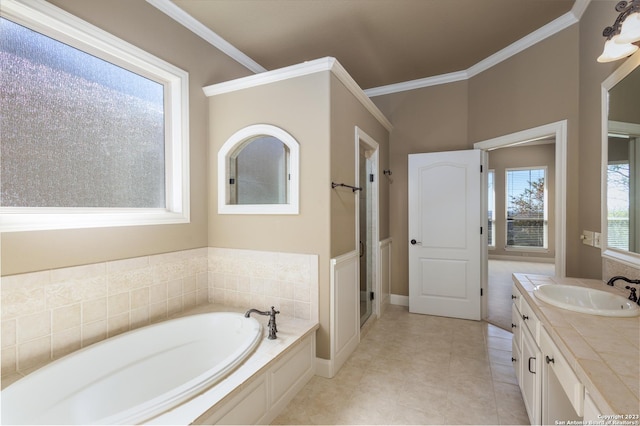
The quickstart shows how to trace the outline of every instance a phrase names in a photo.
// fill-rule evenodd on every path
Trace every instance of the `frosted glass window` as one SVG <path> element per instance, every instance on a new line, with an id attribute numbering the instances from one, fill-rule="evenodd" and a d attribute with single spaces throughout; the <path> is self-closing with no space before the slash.
<path id="1" fill-rule="evenodd" d="M 231 170 L 236 170 L 231 177 L 231 204 L 283 204 L 287 202 L 287 184 L 288 174 L 287 167 L 288 149 L 284 143 L 275 137 L 267 136 L 261 136 L 251 140 L 239 148 L 231 158 L 232 163 Z"/>
<path id="2" fill-rule="evenodd" d="M 1 207 L 105 207 L 166 208 L 164 86 L 156 82 L 5 19 L 1 19 L 0 61 L 2 65 L 0 109 L 1 159 Z"/>
<path id="3" fill-rule="evenodd" d="M 275 126 L 266 124 L 255 124 L 243 128 L 232 134 L 218 151 L 218 214 L 299 214 L 299 144 L 288 132 Z"/>

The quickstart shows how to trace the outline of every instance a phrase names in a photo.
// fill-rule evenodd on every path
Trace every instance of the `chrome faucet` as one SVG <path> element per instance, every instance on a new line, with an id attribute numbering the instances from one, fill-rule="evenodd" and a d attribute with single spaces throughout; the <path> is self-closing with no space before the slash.
<path id="1" fill-rule="evenodd" d="M 246 312 L 244 316 L 249 319 L 251 313 L 255 313 L 266 316 L 270 317 L 268 324 L 269 333 L 267 338 L 272 340 L 277 338 L 276 334 L 278 330 L 277 331 L 276 318 L 276 314 L 279 314 L 281 312 L 275 310 L 274 306 L 272 306 L 270 311 L 262 311 L 255 309 L 250 309 Z"/>

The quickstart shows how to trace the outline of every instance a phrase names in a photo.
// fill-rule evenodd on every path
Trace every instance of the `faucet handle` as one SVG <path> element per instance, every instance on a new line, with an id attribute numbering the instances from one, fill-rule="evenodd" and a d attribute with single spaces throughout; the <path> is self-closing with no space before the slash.
<path id="1" fill-rule="evenodd" d="M 638 301 L 638 297 L 636 293 L 636 288 L 634 287 L 626 286 L 624 288 L 630 290 L 630 294 L 628 298 L 630 300 L 634 302 L 636 302 Z"/>

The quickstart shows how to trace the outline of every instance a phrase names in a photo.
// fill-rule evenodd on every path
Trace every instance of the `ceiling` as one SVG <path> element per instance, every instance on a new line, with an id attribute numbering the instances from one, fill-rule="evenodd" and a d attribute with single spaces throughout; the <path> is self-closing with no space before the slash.
<path id="1" fill-rule="evenodd" d="M 575 0 L 172 0 L 173 4 L 215 33 L 265 69 L 272 70 L 327 56 L 335 57 L 363 90 L 466 70 L 572 10 Z"/>

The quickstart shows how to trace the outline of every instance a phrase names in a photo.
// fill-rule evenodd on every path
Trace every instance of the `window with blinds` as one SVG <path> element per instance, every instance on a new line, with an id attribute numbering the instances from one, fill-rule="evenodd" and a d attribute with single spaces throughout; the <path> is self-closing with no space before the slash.
<path id="1" fill-rule="evenodd" d="M 506 248 L 539 248 L 544 249 L 548 248 L 547 233 L 548 222 L 547 217 L 546 168 L 520 168 L 518 169 L 506 169 L 506 216 L 507 234 Z"/>

